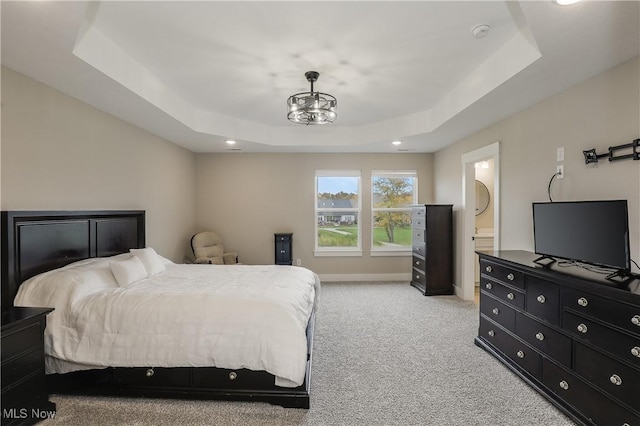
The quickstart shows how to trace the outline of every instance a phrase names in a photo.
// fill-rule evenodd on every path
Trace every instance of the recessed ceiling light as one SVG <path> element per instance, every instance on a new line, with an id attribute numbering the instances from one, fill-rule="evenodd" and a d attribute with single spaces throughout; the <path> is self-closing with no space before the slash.
<path id="1" fill-rule="evenodd" d="M 237 142 L 234 140 L 226 140 L 225 143 L 229 145 L 233 145 Z"/>
<path id="2" fill-rule="evenodd" d="M 392 144 L 395 145 L 401 145 L 402 143 L 402 141 L 400 140 L 396 140 L 392 141 Z"/>
<path id="3" fill-rule="evenodd" d="M 574 4 L 580 1 L 581 0 L 553 0 L 553 2 L 561 6 L 565 6 Z"/>

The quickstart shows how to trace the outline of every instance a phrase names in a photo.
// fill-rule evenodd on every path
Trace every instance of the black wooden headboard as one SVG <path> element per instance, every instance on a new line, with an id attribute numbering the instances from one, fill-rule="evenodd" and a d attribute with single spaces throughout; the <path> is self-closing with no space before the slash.
<path id="1" fill-rule="evenodd" d="M 110 256 L 126 252 L 132 248 L 145 248 L 145 211 L 1 211 L 1 248 L 2 310 L 11 307 L 19 286 L 25 280 L 36 275 L 85 258 Z"/>

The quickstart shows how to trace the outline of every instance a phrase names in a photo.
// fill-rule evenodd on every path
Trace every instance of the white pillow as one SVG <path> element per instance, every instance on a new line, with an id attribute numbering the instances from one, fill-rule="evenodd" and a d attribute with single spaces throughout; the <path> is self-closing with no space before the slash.
<path id="1" fill-rule="evenodd" d="M 130 253 L 139 258 L 145 268 L 149 277 L 166 270 L 166 268 L 160 257 L 153 248 L 149 247 L 142 249 L 130 249 Z"/>
<path id="2" fill-rule="evenodd" d="M 142 279 L 147 278 L 148 274 L 143 264 L 138 257 L 132 255 L 130 259 L 110 262 L 110 267 L 113 274 L 120 287 L 125 287 L 132 283 Z"/>

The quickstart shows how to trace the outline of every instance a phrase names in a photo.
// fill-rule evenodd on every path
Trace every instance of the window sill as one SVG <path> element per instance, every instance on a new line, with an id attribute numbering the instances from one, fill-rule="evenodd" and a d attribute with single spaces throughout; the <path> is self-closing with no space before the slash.
<path id="1" fill-rule="evenodd" d="M 346 257 L 350 256 L 357 257 L 361 257 L 363 253 L 362 250 L 354 249 L 346 249 L 324 250 L 320 250 L 316 249 L 314 252 L 314 256 L 319 257 Z"/>
<path id="2" fill-rule="evenodd" d="M 372 249 L 370 253 L 371 258 L 372 257 L 378 257 L 376 256 L 385 257 L 408 257 L 412 255 L 412 251 L 410 249 L 404 250 L 376 250 Z"/>

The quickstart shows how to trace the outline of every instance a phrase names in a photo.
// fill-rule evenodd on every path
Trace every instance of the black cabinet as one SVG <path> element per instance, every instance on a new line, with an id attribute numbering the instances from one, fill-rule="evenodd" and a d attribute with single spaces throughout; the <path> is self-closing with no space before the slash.
<path id="1" fill-rule="evenodd" d="M 292 265 L 292 233 L 274 233 L 275 241 L 275 264 L 282 265 Z"/>
<path id="2" fill-rule="evenodd" d="M 576 266 L 544 269 L 532 262 L 538 255 L 523 251 L 501 251 L 480 254 L 480 320 L 479 333 L 475 343 L 489 352 L 578 423 L 586 425 L 640 425 L 640 294 L 630 290 L 635 287 L 617 288 L 599 275 Z"/>
<path id="3" fill-rule="evenodd" d="M 44 352 L 43 335 L 46 324 L 46 316 L 52 309 L 14 307 L 2 312 L 1 335 L 1 373 L 2 389 L 1 393 L 2 407 L 2 425 L 29 425 L 54 416 L 56 404 L 49 402 L 45 379 Z"/>
<path id="4" fill-rule="evenodd" d="M 453 294 L 453 238 L 452 205 L 417 205 L 412 207 L 412 274 L 411 285 L 420 290 L 425 296 L 432 295 L 448 295 Z"/>

